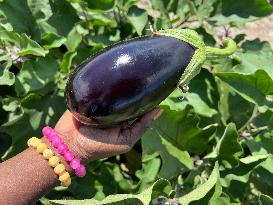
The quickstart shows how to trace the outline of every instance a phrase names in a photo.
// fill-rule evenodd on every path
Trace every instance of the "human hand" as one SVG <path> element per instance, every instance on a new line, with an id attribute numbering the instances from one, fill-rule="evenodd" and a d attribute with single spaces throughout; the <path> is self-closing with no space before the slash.
<path id="1" fill-rule="evenodd" d="M 79 158 L 81 162 L 85 164 L 93 160 L 94 160 L 111 156 L 129 151 L 138 140 L 141 137 L 152 122 L 159 117 L 162 111 L 158 108 L 157 108 L 145 114 L 131 124 L 126 123 L 108 128 L 97 128 L 81 124 L 75 119 L 70 111 L 66 111 L 63 115 L 59 120 L 54 129 L 56 131 L 69 147 L 72 152 Z"/>

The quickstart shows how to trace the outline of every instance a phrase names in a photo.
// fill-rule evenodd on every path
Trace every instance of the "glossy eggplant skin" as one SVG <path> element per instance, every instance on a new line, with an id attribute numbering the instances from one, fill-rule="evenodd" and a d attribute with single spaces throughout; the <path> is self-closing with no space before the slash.
<path id="1" fill-rule="evenodd" d="M 185 42 L 172 37 L 157 35 L 152 35 L 121 42 L 105 49 L 89 59 L 71 74 L 66 89 L 66 100 L 68 108 L 78 120 L 85 124 L 102 126 L 106 126 L 118 124 L 122 122 L 134 119 L 157 106 L 162 101 L 175 89 L 182 74 L 193 56 L 195 49 Z"/>

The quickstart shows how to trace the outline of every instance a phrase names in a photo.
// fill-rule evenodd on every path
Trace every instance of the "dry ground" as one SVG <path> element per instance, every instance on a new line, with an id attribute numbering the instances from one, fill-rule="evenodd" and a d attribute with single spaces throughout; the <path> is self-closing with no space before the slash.
<path id="1" fill-rule="evenodd" d="M 270 42 L 272 49 L 273 47 L 273 15 L 270 16 L 262 19 L 261 20 L 249 23 L 246 25 L 245 32 L 250 39 L 259 38 L 262 40 L 266 40 Z"/>
<path id="2" fill-rule="evenodd" d="M 247 34 L 247 38 L 250 39 L 261 38 L 259 39 L 269 41 L 273 49 L 273 15 L 272 15 L 270 16 L 254 22 L 247 23 L 245 28 L 244 31 L 237 30 L 234 32 L 242 32 Z M 149 14 L 153 15 L 157 15 L 151 8 L 151 4 L 149 0 L 142 0 L 139 2 L 139 6 L 147 10 Z"/>

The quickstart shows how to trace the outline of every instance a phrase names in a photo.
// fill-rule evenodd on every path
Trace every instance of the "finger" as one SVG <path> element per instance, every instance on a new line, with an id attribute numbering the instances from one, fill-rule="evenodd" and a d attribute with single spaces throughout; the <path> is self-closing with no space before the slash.
<path id="1" fill-rule="evenodd" d="M 56 132 L 62 133 L 66 133 L 77 128 L 77 126 L 75 122 L 75 120 L 71 112 L 67 110 L 66 110 L 59 120 L 55 126 L 55 128 L 54 128 Z"/>
<path id="2" fill-rule="evenodd" d="M 157 108 L 153 110 L 143 115 L 143 116 L 133 123 L 130 129 L 131 133 L 131 139 L 134 144 L 145 132 L 152 122 L 158 118 L 160 116 L 163 111 L 162 109 L 158 108 Z"/>

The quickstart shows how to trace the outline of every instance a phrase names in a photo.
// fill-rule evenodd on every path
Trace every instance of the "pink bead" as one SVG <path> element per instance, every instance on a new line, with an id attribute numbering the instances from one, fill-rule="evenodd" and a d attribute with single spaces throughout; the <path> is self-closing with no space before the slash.
<path id="1" fill-rule="evenodd" d="M 76 170 L 75 168 L 75 174 L 79 177 L 84 177 L 86 175 L 86 171 L 85 166 L 81 164 Z"/>
<path id="2" fill-rule="evenodd" d="M 48 138 L 48 137 L 51 132 L 51 128 L 49 126 L 45 126 L 42 130 L 43 135 Z"/>
<path id="3" fill-rule="evenodd" d="M 76 158 L 74 158 L 70 163 L 71 168 L 75 170 L 79 168 L 81 164 L 80 165 L 80 161 Z"/>
<path id="4" fill-rule="evenodd" d="M 63 155 L 65 159 L 67 162 L 71 162 L 74 158 L 75 157 L 72 152 L 71 153 L 68 149 L 64 154 L 65 155 Z"/>
<path id="5" fill-rule="evenodd" d="M 60 138 L 56 135 L 53 137 L 52 136 L 52 141 L 51 141 L 53 146 L 56 148 L 58 148 L 60 144 L 62 144 L 63 143 Z"/>
<path id="6" fill-rule="evenodd" d="M 67 152 L 68 148 L 68 146 L 66 144 L 62 143 L 58 146 L 58 153 L 62 155 Z"/>
<path id="7" fill-rule="evenodd" d="M 52 141 L 54 138 L 58 138 L 58 137 L 53 131 L 49 131 L 51 132 L 47 135 L 48 140 L 52 142 Z"/>

